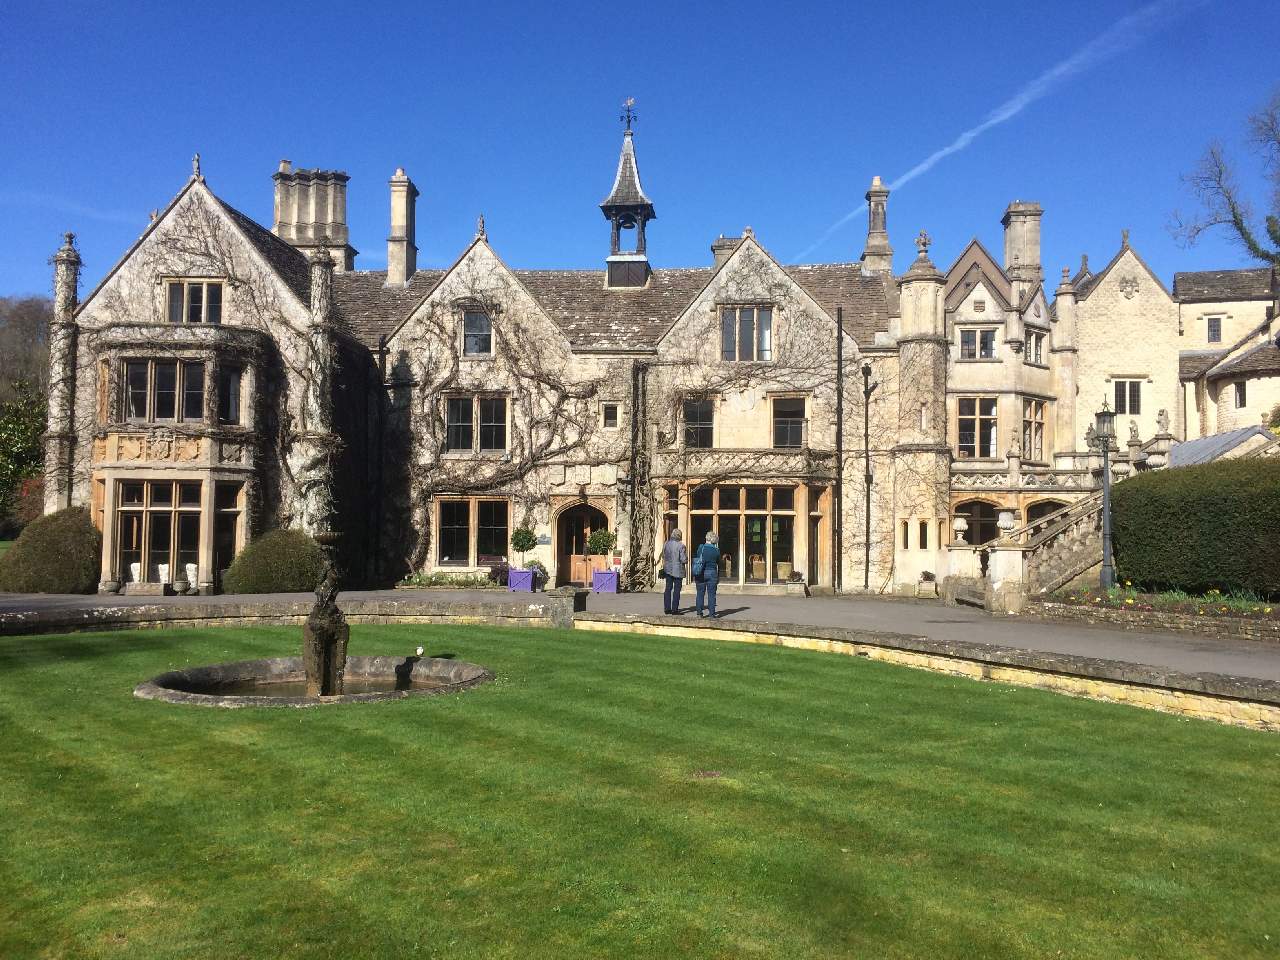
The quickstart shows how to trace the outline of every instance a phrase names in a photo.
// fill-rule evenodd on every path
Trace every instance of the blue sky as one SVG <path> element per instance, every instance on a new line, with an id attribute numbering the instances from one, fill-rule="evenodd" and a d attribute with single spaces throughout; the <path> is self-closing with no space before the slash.
<path id="1" fill-rule="evenodd" d="M 1264 200 L 1258 164 L 1245 150 L 1244 121 L 1280 82 L 1274 49 L 1278 13 L 1274 0 L 1095 3 L 874 4 L 395 4 L 89 4 L 8 1 L 0 12 L 0 90 L 0 296 L 48 291 L 48 258 L 68 228 L 79 234 L 88 286 L 97 281 L 186 180 L 195 150 L 215 193 L 270 227 L 273 171 L 280 159 L 349 172 L 349 220 L 359 268 L 383 268 L 388 227 L 387 177 L 401 164 L 418 185 L 419 266 L 448 265 L 469 241 L 481 211 L 496 250 L 514 267 L 599 267 L 608 251 L 608 227 L 596 206 L 611 186 L 620 141 L 619 104 L 628 95 L 637 99 L 636 143 L 643 181 L 658 210 L 648 247 L 655 266 L 706 265 L 712 238 L 750 226 L 782 262 L 855 260 L 863 248 L 865 214 L 830 228 L 858 207 L 873 173 L 892 183 L 958 138 L 961 147 L 895 190 L 888 211 L 898 271 L 910 263 L 916 231 L 927 229 L 944 268 L 975 234 L 999 257 L 1003 208 L 1013 198 L 1043 203 L 1043 259 L 1049 279 L 1087 250 L 1094 266 L 1107 263 L 1127 226 L 1134 245 L 1167 284 L 1175 271 L 1248 265 L 1223 234 L 1182 250 L 1166 230 L 1173 209 L 1194 207 L 1180 179 L 1215 136 L 1236 152 L 1256 200 Z"/>

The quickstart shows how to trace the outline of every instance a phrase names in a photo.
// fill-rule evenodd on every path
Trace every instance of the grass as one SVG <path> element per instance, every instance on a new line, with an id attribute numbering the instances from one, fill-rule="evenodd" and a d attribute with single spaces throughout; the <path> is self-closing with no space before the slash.
<path id="1" fill-rule="evenodd" d="M 0 557 L 3 557 L 11 547 L 14 541 L 12 540 L 0 540 Z"/>
<path id="2" fill-rule="evenodd" d="M 0 957 L 18 958 L 369 957 L 534 958 L 813 957 L 1264 957 L 1280 949 L 1280 738 L 1274 735 L 830 655 L 693 640 L 463 627 L 356 627 L 352 653 L 409 652 L 417 643 L 495 668 L 498 681 L 462 695 L 320 710 L 211 711 L 132 699 L 133 684 L 173 666 L 296 652 L 297 628 L 224 629 L 0 639 Z"/>

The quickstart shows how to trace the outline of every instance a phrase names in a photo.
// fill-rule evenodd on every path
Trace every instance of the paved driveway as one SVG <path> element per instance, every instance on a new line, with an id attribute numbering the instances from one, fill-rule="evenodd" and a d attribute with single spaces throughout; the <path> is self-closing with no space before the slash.
<path id="1" fill-rule="evenodd" d="M 1021 617 L 996 617 L 970 607 L 948 607 L 936 601 L 894 600 L 851 596 L 803 598 L 771 596 L 722 595 L 719 610 L 728 620 L 737 617 L 759 621 L 868 629 L 927 636 L 934 639 L 975 642 L 1138 663 L 1190 673 L 1205 672 L 1280 681 L 1280 644 L 1245 640 L 1224 640 L 1172 632 L 1153 633 Z M 56 596 L 0 594 L 0 613 L 37 609 L 73 610 L 106 605 L 241 603 L 251 599 L 306 600 L 309 594 L 211 597 L 124 597 Z M 662 600 L 660 591 L 638 594 L 590 594 L 587 608 L 617 614 L 660 615 Z M 499 591 L 429 591 L 430 596 L 450 595 L 470 600 L 511 597 Z M 408 599 L 419 591 L 360 591 L 343 595 L 361 598 L 393 597 Z M 685 617 L 693 620 L 691 589 L 685 596 Z"/>

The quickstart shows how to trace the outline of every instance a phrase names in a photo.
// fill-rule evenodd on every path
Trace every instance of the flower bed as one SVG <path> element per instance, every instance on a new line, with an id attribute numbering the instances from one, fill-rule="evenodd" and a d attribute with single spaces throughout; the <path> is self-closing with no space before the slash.
<path id="1" fill-rule="evenodd" d="M 1240 594 L 1224 595 L 1214 590 L 1197 598 L 1178 592 L 1143 594 L 1127 584 L 1105 592 L 1097 589 L 1066 591 L 1041 602 L 1031 604 L 1024 612 L 1053 618 L 1084 622 L 1114 624 L 1130 630 L 1171 630 L 1221 638 L 1240 638 L 1280 642 L 1280 604 Z"/>
<path id="2" fill-rule="evenodd" d="M 1247 593 L 1224 594 L 1215 589 L 1197 597 L 1180 591 L 1144 593 L 1133 587 L 1129 580 L 1106 591 L 1097 588 L 1061 592 L 1053 596 L 1052 600 L 1062 604 L 1120 609 L 1149 612 L 1158 611 L 1208 617 L 1224 617 L 1280 621 L 1280 602 L 1272 602 Z"/>

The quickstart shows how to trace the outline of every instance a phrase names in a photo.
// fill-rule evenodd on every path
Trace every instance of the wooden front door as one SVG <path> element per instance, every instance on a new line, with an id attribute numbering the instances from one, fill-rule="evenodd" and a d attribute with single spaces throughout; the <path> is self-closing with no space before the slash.
<path id="1" fill-rule="evenodd" d="M 591 532 L 608 526 L 608 519 L 602 511 L 587 504 L 580 504 L 564 511 L 560 516 L 557 526 L 557 571 L 556 580 L 558 585 L 570 584 L 590 586 L 593 569 L 603 569 L 602 561 L 607 564 L 607 558 L 591 558 L 586 555 L 587 539 Z"/>

